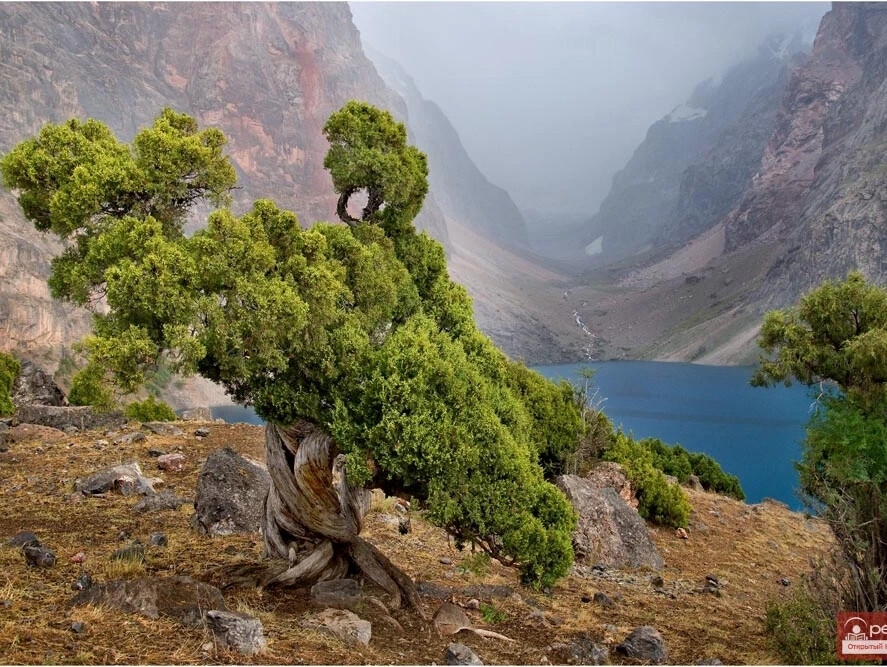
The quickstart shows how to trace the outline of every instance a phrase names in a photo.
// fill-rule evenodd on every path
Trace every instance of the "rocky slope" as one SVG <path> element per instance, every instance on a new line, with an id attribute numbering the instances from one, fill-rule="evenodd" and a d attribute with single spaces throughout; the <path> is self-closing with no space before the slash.
<path id="1" fill-rule="evenodd" d="M 303 224 L 334 217 L 335 199 L 330 179 L 322 164 L 327 146 L 320 130 L 329 114 L 350 98 L 362 99 L 392 110 L 398 117 L 406 117 L 405 103 L 384 84 L 362 49 L 347 4 L 281 3 L 206 4 L 6 3 L 0 6 L 0 152 L 35 132 L 47 121 L 57 122 L 72 116 L 97 118 L 107 123 L 122 139 L 129 139 L 165 106 L 190 113 L 204 125 L 218 126 L 229 138 L 228 151 L 237 170 L 241 189 L 235 193 L 239 210 L 257 197 L 270 197 L 298 213 Z M 50 257 L 60 249 L 54 239 L 37 233 L 23 221 L 9 193 L 0 193 L 0 347 L 53 364 L 62 350 L 89 329 L 88 315 L 52 302 L 45 283 Z M 446 244 L 446 223 L 431 194 L 417 223 Z"/>
<path id="2" fill-rule="evenodd" d="M 406 104 L 408 123 L 416 144 L 428 154 L 430 184 L 444 215 L 458 221 L 501 245 L 523 247 L 528 243 L 526 223 L 517 207 L 507 192 L 489 182 L 467 154 L 456 131 L 438 106 L 432 101 L 425 99 L 413 80 L 398 63 L 375 50 L 365 46 L 368 55 L 389 87 L 399 94 Z"/>
<path id="3" fill-rule="evenodd" d="M 709 80 L 697 86 L 690 98 L 653 125 L 624 168 L 615 175 L 610 192 L 589 224 L 583 240 L 590 245 L 585 251 L 600 262 L 609 263 L 649 250 L 676 245 L 711 227 L 733 208 L 752 177 L 776 122 L 777 109 L 786 88 L 790 71 L 806 48 L 798 35 L 788 37 L 774 36 L 762 45 L 755 56 L 729 69 L 719 82 Z"/>

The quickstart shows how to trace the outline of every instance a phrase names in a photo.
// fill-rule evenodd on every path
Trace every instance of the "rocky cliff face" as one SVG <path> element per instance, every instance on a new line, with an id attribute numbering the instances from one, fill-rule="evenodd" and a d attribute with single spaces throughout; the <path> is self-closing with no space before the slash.
<path id="1" fill-rule="evenodd" d="M 607 264 L 651 249 L 659 250 L 682 242 L 710 228 L 734 207 L 754 173 L 775 124 L 778 106 L 785 91 L 789 73 L 805 49 L 800 37 L 779 37 L 770 38 L 752 58 L 730 69 L 720 82 L 707 81 L 698 86 L 689 100 L 655 123 L 624 168 L 614 176 L 611 191 L 588 226 L 584 242 L 593 244 L 586 251 Z"/>
<path id="2" fill-rule="evenodd" d="M 502 245 L 524 247 L 528 244 L 527 227 L 523 217 L 507 192 L 491 183 L 477 167 L 465 150 L 456 131 L 441 110 L 435 103 L 424 98 L 413 80 L 400 65 L 377 51 L 366 46 L 367 53 L 385 81 L 406 103 L 408 124 L 416 142 L 429 156 L 429 182 L 445 217 L 457 220 Z"/>
<path id="3" fill-rule="evenodd" d="M 329 114 L 351 98 L 366 100 L 406 117 L 405 103 L 389 90 L 364 54 L 347 5 L 327 3 L 75 3 L 45 4 L 3 3 L 0 12 L 0 152 L 37 131 L 47 121 L 59 122 L 71 116 L 99 118 L 127 141 L 166 105 L 194 115 L 202 125 L 219 127 L 229 138 L 228 151 L 238 172 L 237 209 L 257 198 L 270 197 L 298 214 L 303 224 L 334 218 L 335 202 L 331 181 L 322 164 L 327 147 L 321 129 Z M 51 301 L 46 286 L 49 258 L 60 249 L 53 239 L 38 233 L 23 221 L 9 192 L 0 194 L 0 346 L 31 356 L 48 354 L 57 358 L 61 346 L 73 342 L 89 328 L 87 315 Z M 446 225 L 432 194 L 417 223 L 445 242 Z"/>

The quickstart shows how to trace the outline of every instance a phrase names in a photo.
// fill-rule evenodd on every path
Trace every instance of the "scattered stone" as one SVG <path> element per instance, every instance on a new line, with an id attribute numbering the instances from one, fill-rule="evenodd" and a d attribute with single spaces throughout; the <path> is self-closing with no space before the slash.
<path id="1" fill-rule="evenodd" d="M 616 647 L 616 652 L 637 660 L 658 664 L 662 664 L 667 661 L 667 650 L 662 636 L 656 629 L 650 626 L 641 626 L 634 629 L 623 642 Z"/>
<path id="2" fill-rule="evenodd" d="M 155 493 L 154 486 L 163 482 L 159 479 L 144 477 L 137 462 L 125 463 L 101 470 L 75 482 L 75 490 L 90 495 L 101 494 L 116 490 L 125 495 L 131 495 L 135 493 L 143 495 L 151 495 Z"/>
<path id="3" fill-rule="evenodd" d="M 13 383 L 11 395 L 13 403 L 17 407 L 32 404 L 54 406 L 66 406 L 65 396 L 50 374 L 44 371 L 31 361 L 22 358 L 20 371 Z"/>
<path id="4" fill-rule="evenodd" d="M 471 609 L 475 610 L 480 609 L 480 603 L 478 599 L 472 598 L 465 604 L 465 608 Z"/>
<path id="5" fill-rule="evenodd" d="M 352 607 L 360 603 L 362 595 L 358 582 L 353 579 L 336 579 L 327 581 L 322 581 L 314 585 L 311 589 L 311 597 L 314 604 L 325 607 L 344 608 Z"/>
<path id="6" fill-rule="evenodd" d="M 96 413 L 91 406 L 57 406 L 30 404 L 17 407 L 16 417 L 20 423 L 37 424 L 61 430 L 68 426 L 72 425 L 83 431 L 122 427 L 126 422 L 124 415 L 118 411 Z"/>
<path id="7" fill-rule="evenodd" d="M 778 580 L 778 583 L 786 587 L 791 585 L 791 580 L 788 578 L 786 578 L 785 577 Z"/>
<path id="8" fill-rule="evenodd" d="M 616 603 L 608 596 L 602 592 L 596 592 L 592 598 L 594 603 L 605 608 L 616 608 Z"/>
<path id="9" fill-rule="evenodd" d="M 254 655 L 265 649 L 266 645 L 263 633 L 263 626 L 259 619 L 249 615 L 235 612 L 212 610 L 206 613 L 206 623 L 208 628 L 219 642 L 245 655 Z"/>
<path id="10" fill-rule="evenodd" d="M 593 563 L 615 568 L 646 568 L 659 571 L 663 566 L 663 560 L 650 538 L 646 524 L 637 512 L 612 488 L 599 488 L 587 480 L 574 475 L 566 475 L 556 478 L 556 484 L 565 494 L 579 516 L 578 526 L 572 537 L 576 558 L 580 562 Z"/>
<path id="11" fill-rule="evenodd" d="M 179 453 L 171 453 L 169 454 L 165 454 L 157 458 L 157 464 L 159 469 L 166 471 L 175 471 L 177 472 L 182 470 L 186 459 L 184 455 Z"/>
<path id="12" fill-rule="evenodd" d="M 66 426 L 63 430 L 67 435 L 71 435 L 75 434 L 79 432 L 79 430 L 76 426 L 72 425 L 68 425 L 70 426 Z M 69 447 L 74 445 L 76 443 L 71 443 L 70 442 Z"/>
<path id="13" fill-rule="evenodd" d="M 56 563 L 56 556 L 51 550 L 41 545 L 26 545 L 22 549 L 27 566 L 42 568 L 50 568 Z"/>
<path id="14" fill-rule="evenodd" d="M 676 535 L 681 539 L 689 539 L 689 535 L 685 529 L 681 527 L 679 527 L 676 531 Z"/>
<path id="15" fill-rule="evenodd" d="M 211 453 L 199 472 L 194 503 L 195 512 L 192 518 L 192 525 L 200 534 L 219 535 L 259 531 L 261 518 L 264 508 L 264 500 L 270 486 L 270 476 L 266 470 L 248 461 L 230 448 L 222 448 Z"/>
<path id="16" fill-rule="evenodd" d="M 75 591 L 80 591 L 89 589 L 92 585 L 92 579 L 91 574 L 87 572 L 79 576 L 72 584 L 71 589 Z"/>
<path id="17" fill-rule="evenodd" d="M 447 647 L 443 659 L 443 665 L 482 665 L 484 664 L 472 649 L 460 643 L 450 643 Z"/>
<path id="18" fill-rule="evenodd" d="M 177 510 L 187 501 L 177 497 L 171 490 L 167 489 L 158 494 L 151 496 L 147 496 L 140 501 L 133 507 L 133 511 L 140 513 L 149 513 L 166 510 Z"/>
<path id="19" fill-rule="evenodd" d="M 128 445 L 145 441 L 147 437 L 144 433 L 137 431 L 135 432 L 128 433 L 115 438 L 113 442 L 116 445 Z"/>
<path id="20" fill-rule="evenodd" d="M 439 559 L 439 563 L 445 565 L 450 565 L 452 564 L 452 560 L 447 557 L 443 557 Z"/>
<path id="21" fill-rule="evenodd" d="M 147 454 L 148 456 L 153 458 L 157 458 L 164 455 L 166 453 L 165 451 L 151 448 L 152 449 L 148 449 Z"/>
<path id="22" fill-rule="evenodd" d="M 723 585 L 719 577 L 713 574 L 709 574 L 705 576 L 706 581 L 719 588 Z"/>
<path id="23" fill-rule="evenodd" d="M 120 548 L 113 553 L 110 558 L 113 560 L 126 560 L 143 563 L 145 560 L 145 554 L 143 545 L 139 542 L 133 542 L 133 543 L 125 547 Z"/>
<path id="24" fill-rule="evenodd" d="M 316 629 L 327 633 L 338 638 L 348 645 L 360 644 L 367 645 L 371 639 L 372 629 L 371 623 L 359 617 L 349 610 L 328 609 L 309 619 L 309 624 Z"/>
<path id="25" fill-rule="evenodd" d="M 86 560 L 86 554 L 82 551 L 77 553 L 70 558 L 70 562 L 76 564 L 83 564 Z"/>
<path id="26" fill-rule="evenodd" d="M 200 427 L 194 430 L 194 435 L 198 437 L 208 437 L 210 433 L 209 429 L 205 427 Z"/>
<path id="27" fill-rule="evenodd" d="M 186 625 L 193 626 L 202 626 L 207 610 L 227 611 L 227 606 L 219 590 L 215 587 L 188 577 L 180 576 L 156 578 L 146 577 L 136 579 L 118 580 L 97 584 L 78 593 L 70 602 L 70 606 L 91 605 L 103 605 L 129 613 L 135 613 L 153 619 L 163 616 L 170 617 Z"/>
<path id="28" fill-rule="evenodd" d="M 655 588 L 660 588 L 664 586 L 664 582 L 663 578 L 659 575 L 652 575 L 650 578 L 651 585 Z"/>
<path id="29" fill-rule="evenodd" d="M 597 645 L 594 641 L 587 637 L 581 637 L 568 644 L 564 643 L 555 644 L 552 648 L 558 662 L 569 664 L 582 665 L 603 665 L 607 664 L 609 657 L 609 652 L 607 648 Z"/>
<path id="30" fill-rule="evenodd" d="M 85 623 L 78 621 L 71 622 L 70 631 L 76 634 L 82 634 L 86 629 Z"/>
<path id="31" fill-rule="evenodd" d="M 209 407 L 197 407 L 185 410 L 180 414 L 180 419 L 187 421 L 202 421 L 207 422 L 212 421 L 211 410 Z"/>
<path id="32" fill-rule="evenodd" d="M 164 547 L 168 546 L 168 539 L 165 533 L 161 532 L 155 532 L 150 535 L 148 541 L 148 547 Z"/>
<path id="33" fill-rule="evenodd" d="M 41 544 L 35 533 L 28 531 L 22 531 L 7 540 L 7 545 L 11 547 L 20 548 L 27 546 L 38 546 Z"/>
<path id="34" fill-rule="evenodd" d="M 184 435 L 184 433 L 181 429 L 169 422 L 147 422 L 142 424 L 143 427 L 148 430 L 157 435 L 172 437 L 179 437 Z"/>

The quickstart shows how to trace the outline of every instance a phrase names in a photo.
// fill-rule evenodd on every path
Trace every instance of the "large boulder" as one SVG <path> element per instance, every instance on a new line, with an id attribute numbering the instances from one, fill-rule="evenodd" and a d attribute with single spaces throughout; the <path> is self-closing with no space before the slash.
<path id="1" fill-rule="evenodd" d="M 616 647 L 616 652 L 620 654 L 645 663 L 660 664 L 667 662 L 668 656 L 666 645 L 660 633 L 654 628 L 650 626 L 641 626 L 634 629 L 625 640 Z"/>
<path id="2" fill-rule="evenodd" d="M 151 496 L 155 494 L 154 486 L 163 482 L 157 478 L 148 478 L 143 475 L 138 463 L 134 461 L 103 469 L 75 481 L 75 491 L 88 495 L 98 495 L 113 491 L 118 491 L 124 495 L 131 495 L 135 494 Z"/>
<path id="3" fill-rule="evenodd" d="M 617 463 L 613 462 L 602 462 L 597 465 L 586 475 L 586 479 L 599 488 L 613 488 L 620 496 L 624 500 L 634 508 L 637 508 L 638 502 L 633 489 L 621 466 Z"/>
<path id="4" fill-rule="evenodd" d="M 194 503 L 195 511 L 191 523 L 198 532 L 209 535 L 224 535 L 259 531 L 265 497 L 270 487 L 270 477 L 267 471 L 247 460 L 230 448 L 222 448 L 211 453 L 199 472 Z"/>
<path id="5" fill-rule="evenodd" d="M 103 605 L 129 613 L 135 613 L 153 619 L 163 616 L 172 618 L 186 625 L 199 626 L 204 624 L 207 612 L 211 610 L 228 610 L 221 592 L 215 587 L 188 577 L 179 576 L 154 578 L 148 577 L 125 580 L 116 580 L 94 585 L 78 593 L 70 602 L 70 606 L 91 605 Z"/>
<path id="6" fill-rule="evenodd" d="M 253 655 L 264 650 L 266 646 L 261 621 L 257 618 L 241 613 L 216 610 L 212 610 L 206 613 L 206 623 L 214 638 L 225 646 L 233 649 L 244 655 Z"/>
<path id="7" fill-rule="evenodd" d="M 556 484 L 564 493 L 578 515 L 578 526 L 573 535 L 573 544 L 577 562 L 621 569 L 628 568 L 642 568 L 660 571 L 664 564 L 650 537 L 645 523 L 636 510 L 626 503 L 612 487 L 601 488 L 586 479 L 573 475 L 564 475 L 556 478 Z"/>
<path id="8" fill-rule="evenodd" d="M 95 430 L 116 429 L 121 427 L 127 422 L 123 414 L 117 411 L 98 413 L 90 406 L 61 406 L 30 404 L 17 406 L 15 417 L 18 422 L 47 426 L 64 431 L 67 428 L 73 426 L 80 430 Z"/>
<path id="9" fill-rule="evenodd" d="M 64 394 L 50 375 L 28 360 L 21 360 L 21 373 L 15 379 L 12 389 L 12 398 L 14 405 L 19 406 L 33 404 L 55 406 L 63 406 L 67 404 Z"/>

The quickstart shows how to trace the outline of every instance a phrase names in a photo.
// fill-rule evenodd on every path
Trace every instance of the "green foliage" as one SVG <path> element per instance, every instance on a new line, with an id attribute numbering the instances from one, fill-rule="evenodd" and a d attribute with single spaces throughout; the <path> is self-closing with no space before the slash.
<path id="1" fill-rule="evenodd" d="M 485 551 L 478 551 L 465 557 L 459 567 L 462 570 L 481 577 L 487 575 L 491 566 L 491 558 Z"/>
<path id="2" fill-rule="evenodd" d="M 287 425 L 304 419 L 329 429 L 345 458 L 349 481 L 412 495 L 425 503 L 426 516 L 461 541 L 475 543 L 500 560 L 518 566 L 525 581 L 544 587 L 566 573 L 572 561 L 571 533 L 576 517 L 563 495 L 547 481 L 587 429 L 570 391 L 507 359 L 474 325 L 472 303 L 465 289 L 449 280 L 443 247 L 411 224 L 427 193 L 426 156 L 406 143 L 406 130 L 387 113 L 353 101 L 331 117 L 324 130 L 332 146 L 325 162 L 342 197 L 366 188 L 371 200 L 362 222 L 343 216 L 349 226 L 320 224 L 302 231 L 295 215 L 261 199 L 240 218 L 223 208 L 211 214 L 206 227 L 186 239 L 180 225 L 191 204 L 201 199 L 219 203 L 233 184 L 233 171 L 221 152 L 225 139 L 213 130 L 198 130 L 192 119 L 166 111 L 128 147 L 97 121 L 51 126 L 14 149 L 0 164 L 7 186 L 17 189 L 28 218 L 70 242 L 72 249 L 53 262 L 51 282 L 56 295 L 80 304 L 105 295 L 108 311 L 95 314 L 93 335 L 83 342 L 91 361 L 74 379 L 85 402 L 109 399 L 108 385 L 130 394 L 163 369 L 181 374 L 197 373 L 221 384 L 237 402 L 251 403 L 265 420 Z"/>
<path id="3" fill-rule="evenodd" d="M 653 465 L 664 473 L 676 477 L 682 484 L 686 483 L 691 475 L 696 475 L 704 489 L 710 491 L 735 498 L 741 501 L 745 501 L 745 496 L 738 479 L 735 475 L 725 473 L 717 462 L 706 454 L 689 452 L 679 445 L 671 446 L 655 438 L 648 438 L 640 441 L 641 445 L 649 449 L 653 455 Z"/>
<path id="4" fill-rule="evenodd" d="M 504 622 L 508 620 L 508 614 L 491 603 L 481 603 L 480 607 L 481 617 L 484 622 L 489 625 L 493 625 Z"/>
<path id="5" fill-rule="evenodd" d="M 68 395 L 68 400 L 71 405 L 80 406 L 92 406 L 97 412 L 105 412 L 114 408 L 116 404 L 112 389 L 105 380 L 105 372 L 96 364 L 89 364 L 72 376 L 71 388 Z"/>
<path id="6" fill-rule="evenodd" d="M 166 421 L 176 421 L 176 415 L 169 405 L 162 401 L 158 401 L 154 396 L 150 396 L 140 401 L 135 401 L 128 404 L 125 409 L 125 414 L 128 419 L 141 422 Z"/>
<path id="7" fill-rule="evenodd" d="M 642 517 L 655 523 L 672 527 L 686 526 L 689 520 L 690 506 L 685 494 L 678 484 L 669 484 L 662 471 L 655 466 L 655 459 L 652 449 L 620 432 L 615 437 L 612 447 L 604 453 L 604 460 L 619 463 L 636 491 L 638 502 L 638 511 Z"/>
<path id="8" fill-rule="evenodd" d="M 15 409 L 12 399 L 12 388 L 15 381 L 21 371 L 21 366 L 20 362 L 8 353 L 0 352 L 0 416 L 9 416 L 13 414 Z"/>
<path id="9" fill-rule="evenodd" d="M 802 665 L 824 665 L 837 664 L 836 647 L 836 617 L 834 612 L 828 611 L 807 591 L 801 590 L 790 600 L 784 603 L 770 601 L 767 606 L 765 624 L 765 629 L 783 664 Z"/>

